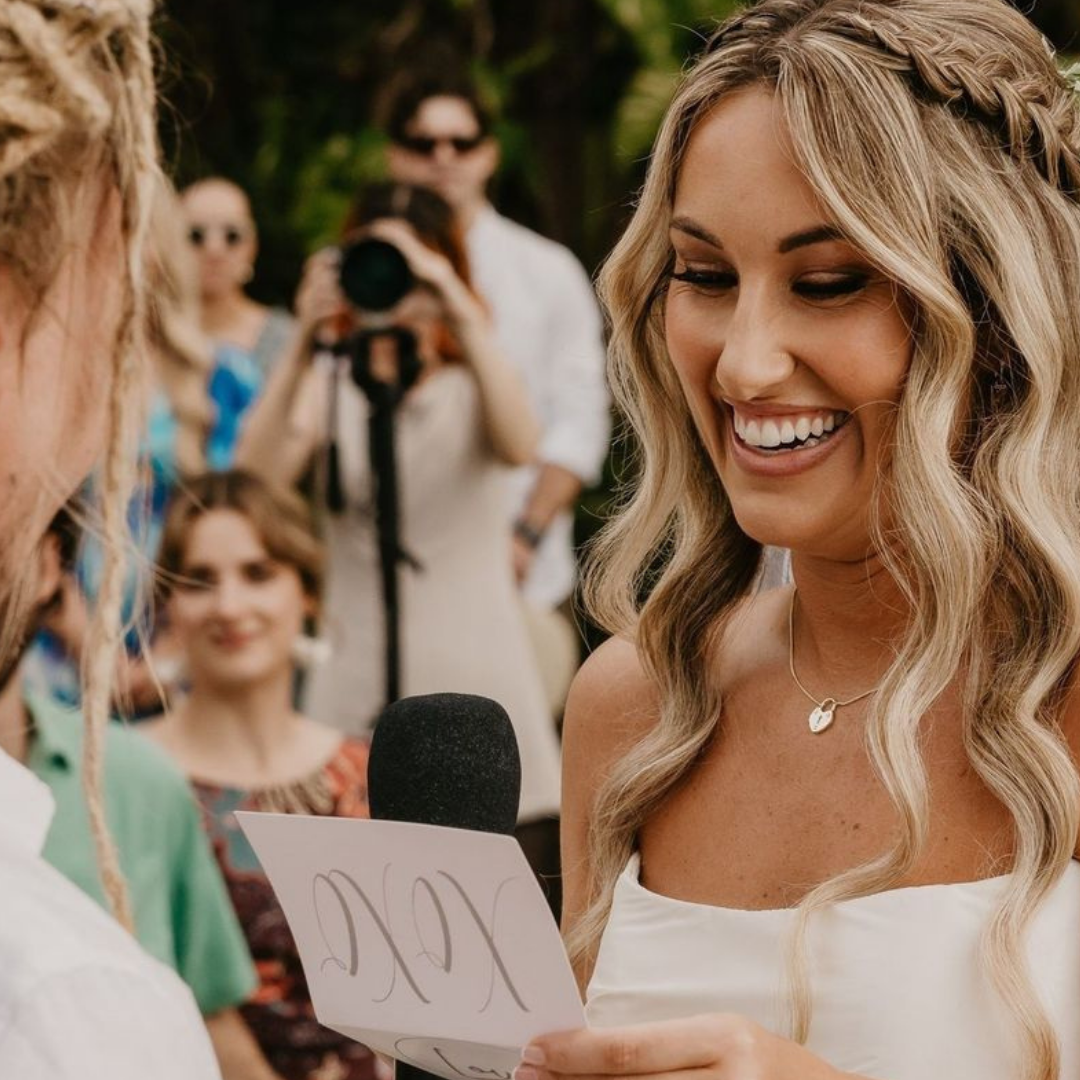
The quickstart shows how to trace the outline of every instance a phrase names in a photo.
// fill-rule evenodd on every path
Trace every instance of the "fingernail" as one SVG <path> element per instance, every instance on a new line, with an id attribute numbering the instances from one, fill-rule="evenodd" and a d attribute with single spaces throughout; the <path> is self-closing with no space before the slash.
<path id="1" fill-rule="evenodd" d="M 513 1080 L 537 1080 L 538 1074 L 535 1069 L 527 1065 L 519 1065 L 514 1071 L 513 1076 Z"/>
<path id="2" fill-rule="evenodd" d="M 544 1066 L 546 1059 L 542 1048 L 533 1044 L 529 1044 L 522 1050 L 522 1061 L 530 1065 L 537 1066 Z"/>

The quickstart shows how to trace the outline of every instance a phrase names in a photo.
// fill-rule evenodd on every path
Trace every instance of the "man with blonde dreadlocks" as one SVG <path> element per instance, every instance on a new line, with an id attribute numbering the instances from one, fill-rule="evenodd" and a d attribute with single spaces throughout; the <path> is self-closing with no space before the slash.
<path id="1" fill-rule="evenodd" d="M 33 595 L 37 550 L 55 511 L 96 465 L 101 469 L 99 524 L 108 553 L 87 665 L 85 764 L 87 804 L 107 895 L 119 923 L 43 862 L 40 852 L 53 806 L 46 788 L 6 753 L 0 760 L 0 1076 L 27 1080 L 107 1077 L 111 1080 L 209 1080 L 220 1075 L 192 997 L 176 976 L 142 952 L 129 932 L 130 911 L 98 791 L 124 569 L 123 527 L 133 459 L 128 438 L 139 392 L 144 269 L 142 247 L 151 190 L 156 179 L 155 100 L 149 32 L 151 0 L 5 0 L 0 6 L 0 670 L 18 650 Z"/>

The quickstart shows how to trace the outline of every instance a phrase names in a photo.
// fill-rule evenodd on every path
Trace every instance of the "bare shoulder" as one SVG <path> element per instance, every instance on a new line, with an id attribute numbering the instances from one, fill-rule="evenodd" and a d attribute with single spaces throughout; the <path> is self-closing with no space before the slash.
<path id="1" fill-rule="evenodd" d="M 624 751 L 648 732 L 658 718 L 661 703 L 659 688 L 646 670 L 635 643 L 623 638 L 611 638 L 591 654 L 574 679 L 567 702 L 564 721 L 564 758 L 580 754 L 594 764 Z M 787 615 L 791 590 L 785 586 L 749 597 L 734 610 L 719 638 L 711 662 L 722 685 L 736 682 L 768 660 L 786 639 Z"/>
<path id="2" fill-rule="evenodd" d="M 1059 722 L 1063 735 L 1071 753 L 1076 768 L 1080 771 L 1080 657 L 1074 663 L 1074 667 L 1069 679 L 1067 690 L 1059 716 Z M 1075 852 L 1076 858 L 1080 859 L 1080 836 L 1078 836 Z"/>
<path id="3" fill-rule="evenodd" d="M 582 751 L 588 755 L 609 753 L 625 747 L 626 742 L 640 738 L 655 721 L 659 706 L 659 696 L 656 686 L 647 675 L 635 645 L 623 638 L 612 638 L 595 650 L 581 667 L 570 689 L 564 716 L 564 743 L 567 752 Z"/>
<path id="4" fill-rule="evenodd" d="M 595 651 L 581 668 L 571 688 L 564 714 L 563 749 L 563 781 L 561 835 L 563 882 L 563 929 L 568 932 L 587 908 L 591 894 L 589 834 L 597 795 L 614 764 L 655 725 L 659 710 L 659 692 L 646 674 L 635 645 L 624 639 L 611 639 Z M 585 964 L 578 973 L 583 980 L 589 964 Z"/>

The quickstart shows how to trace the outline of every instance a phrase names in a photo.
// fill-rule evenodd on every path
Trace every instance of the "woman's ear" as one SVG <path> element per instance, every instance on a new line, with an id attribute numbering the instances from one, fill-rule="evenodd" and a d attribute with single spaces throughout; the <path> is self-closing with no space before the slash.
<path id="1" fill-rule="evenodd" d="M 44 605 L 53 601 L 60 591 L 64 576 L 59 539 L 53 532 L 49 532 L 43 538 L 38 551 L 38 574 L 35 599 L 37 605 Z"/>
<path id="2" fill-rule="evenodd" d="M 480 160 L 478 170 L 484 177 L 485 185 L 489 182 L 497 171 L 501 163 L 501 143 L 493 136 L 489 135 L 475 152 Z"/>

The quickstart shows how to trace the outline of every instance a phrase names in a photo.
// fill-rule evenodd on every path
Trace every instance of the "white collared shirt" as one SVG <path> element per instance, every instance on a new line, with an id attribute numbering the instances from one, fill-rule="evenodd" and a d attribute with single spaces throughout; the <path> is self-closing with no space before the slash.
<path id="1" fill-rule="evenodd" d="M 605 355 L 600 314 L 588 275 L 569 249 L 503 217 L 488 204 L 480 211 L 466 235 L 473 285 L 491 308 L 498 340 L 508 360 L 519 370 L 543 430 L 538 461 L 566 468 L 588 486 L 599 481 L 610 438 L 610 400 L 605 380 Z M 573 516 L 565 511 L 551 523 L 538 550 L 523 593 L 535 605 L 552 608 L 562 603 L 574 589 Z M 514 471 L 511 516 L 518 516 L 536 479 L 537 466 L 527 466 Z"/>
<path id="2" fill-rule="evenodd" d="M 173 972 L 144 953 L 132 937 L 107 914 L 39 857 L 53 812 L 52 798 L 46 786 L 12 758 L 0 751 L 0 1078 L 17 1080 L 218 1080 L 220 1075 L 205 1029 L 190 993 Z"/>

